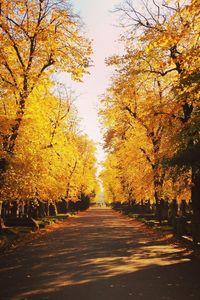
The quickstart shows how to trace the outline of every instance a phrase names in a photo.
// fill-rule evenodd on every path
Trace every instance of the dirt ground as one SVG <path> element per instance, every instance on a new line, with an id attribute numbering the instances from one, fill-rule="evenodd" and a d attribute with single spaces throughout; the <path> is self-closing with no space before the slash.
<path id="1" fill-rule="evenodd" d="M 92 208 L 78 216 L 68 220 L 34 239 L 26 242 L 11 252 L 0 256 L 0 300 L 132 300 L 200 300 L 200 261 L 190 256 L 187 249 L 174 244 L 169 244 L 163 239 L 137 222 L 107 208 Z"/>

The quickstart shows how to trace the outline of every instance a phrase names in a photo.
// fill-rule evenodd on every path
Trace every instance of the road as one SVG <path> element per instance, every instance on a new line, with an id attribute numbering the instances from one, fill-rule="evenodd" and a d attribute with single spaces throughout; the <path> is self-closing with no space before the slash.
<path id="1" fill-rule="evenodd" d="M 0 300 L 133 300 L 200 300 L 200 262 L 196 259 L 191 259 L 185 249 L 178 246 L 168 244 L 162 239 L 148 231 L 140 223 L 107 208 L 93 208 L 83 213 L 77 217 L 69 219 L 60 226 L 42 235 L 9 253 L 0 257 Z"/>

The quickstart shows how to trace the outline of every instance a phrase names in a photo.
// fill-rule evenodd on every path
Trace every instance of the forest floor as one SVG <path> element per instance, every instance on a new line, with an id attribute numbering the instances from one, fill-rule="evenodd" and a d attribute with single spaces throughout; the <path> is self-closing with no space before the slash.
<path id="1" fill-rule="evenodd" d="M 123 300 L 131 299 L 138 300 L 184 300 L 189 299 L 200 300 L 200 260 L 192 254 L 191 250 L 176 243 L 170 243 L 166 237 L 148 228 L 140 222 L 129 218 L 114 211 L 109 208 L 92 208 L 87 211 L 67 220 L 62 223 L 56 224 L 43 232 L 35 233 L 33 238 L 18 244 L 17 248 L 0 256 L 0 300 Z"/>

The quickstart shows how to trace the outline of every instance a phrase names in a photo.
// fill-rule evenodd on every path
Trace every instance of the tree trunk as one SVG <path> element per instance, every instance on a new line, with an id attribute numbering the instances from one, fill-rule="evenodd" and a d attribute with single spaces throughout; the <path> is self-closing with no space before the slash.
<path id="1" fill-rule="evenodd" d="M 0 203 L 0 218 L 2 214 L 2 206 L 3 202 L 1 200 Z"/>
<path id="2" fill-rule="evenodd" d="M 196 212 L 200 213 L 200 167 L 198 166 L 192 166 L 192 183 L 191 196 L 192 204 L 194 212 L 194 213 Z"/>
<path id="3" fill-rule="evenodd" d="M 154 182 L 153 180 L 154 188 L 154 193 L 156 209 L 155 214 L 156 218 L 159 220 L 161 219 L 160 202 L 160 201 L 162 197 L 163 189 L 163 185 L 164 179 L 163 175 L 160 175 L 157 170 L 154 169 Z"/>
<path id="4" fill-rule="evenodd" d="M 27 87 L 25 87 L 20 99 L 18 102 L 19 103 L 15 118 L 14 122 L 13 123 L 10 128 L 10 133 L 5 135 L 3 139 L 3 150 L 10 154 L 14 153 L 14 149 L 17 137 L 18 137 L 19 129 L 21 125 L 25 111 L 25 108 L 26 100 L 28 96 Z"/>
<path id="5" fill-rule="evenodd" d="M 47 215 L 49 218 L 50 214 L 49 211 L 50 201 L 48 199 L 47 204 Z"/>
<path id="6" fill-rule="evenodd" d="M 1 215 L 2 215 L 2 207 L 3 201 L 0 201 L 0 230 L 4 228 L 5 227 L 3 219 Z"/>
<path id="7" fill-rule="evenodd" d="M 192 234 L 194 243 L 200 242 L 200 170 L 199 166 L 192 166 L 192 181 L 191 196 L 193 213 L 192 222 Z"/>

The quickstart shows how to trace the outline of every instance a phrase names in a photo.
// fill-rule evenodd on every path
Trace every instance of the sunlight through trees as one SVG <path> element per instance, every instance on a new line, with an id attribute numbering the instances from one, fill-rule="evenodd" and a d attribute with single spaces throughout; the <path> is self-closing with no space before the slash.
<path id="1" fill-rule="evenodd" d="M 98 187 L 96 180 L 96 173 L 95 146 L 85 135 L 79 132 L 79 122 L 76 109 L 72 98 L 65 88 L 52 81 L 52 74 L 61 71 L 70 73 L 73 79 L 80 81 L 84 73 L 86 73 L 90 63 L 91 47 L 90 42 L 82 32 L 81 20 L 72 10 L 70 3 L 66 1 L 35 0 L 31 1 L 22 0 L 18 1 L 12 1 L 2 0 L 0 4 L 0 94 L 1 99 L 0 112 L 0 122 L 1 126 L 0 133 L 1 144 L 0 155 L 0 170 L 1 200 L 8 201 L 40 200 L 45 201 L 54 201 L 62 198 L 67 200 L 78 201 L 82 195 L 92 198 L 96 195 Z"/>
<path id="2" fill-rule="evenodd" d="M 192 200 L 193 213 L 200 217 L 200 162 L 199 158 L 200 132 L 199 127 L 200 121 L 199 116 L 199 69 L 200 65 L 199 54 L 199 43 L 200 5 L 199 1 L 193 0 L 185 2 L 177 0 L 173 1 L 144 1 L 140 11 L 133 1 L 126 1 L 115 10 L 119 14 L 122 25 L 126 30 L 122 37 L 125 48 L 125 55 L 109 57 L 106 64 L 115 66 L 116 70 L 112 78 L 112 83 L 103 97 L 100 114 L 106 128 L 105 135 L 105 147 L 108 153 L 101 176 L 104 183 L 105 197 L 108 201 L 139 201 L 143 199 L 149 199 L 157 204 L 162 199 Z"/>

